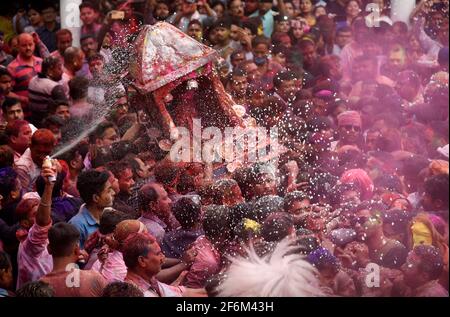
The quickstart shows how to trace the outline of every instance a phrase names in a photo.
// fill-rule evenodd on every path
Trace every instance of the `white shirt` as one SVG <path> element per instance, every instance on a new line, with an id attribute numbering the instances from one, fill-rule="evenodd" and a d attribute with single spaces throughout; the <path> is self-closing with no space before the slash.
<path id="1" fill-rule="evenodd" d="M 31 151 L 29 147 L 20 158 L 17 162 L 15 169 L 18 174 L 18 177 L 24 190 L 27 192 L 33 191 L 33 185 L 36 180 L 40 174 L 41 170 L 41 167 L 37 166 L 31 158 Z"/>

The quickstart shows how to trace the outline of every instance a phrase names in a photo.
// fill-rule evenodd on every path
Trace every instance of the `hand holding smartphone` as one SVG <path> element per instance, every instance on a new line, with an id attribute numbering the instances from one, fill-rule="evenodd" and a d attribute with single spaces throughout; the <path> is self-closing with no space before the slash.
<path id="1" fill-rule="evenodd" d="M 125 12 L 123 11 L 114 10 L 110 12 L 111 19 L 114 20 L 123 20 L 125 17 Z"/>

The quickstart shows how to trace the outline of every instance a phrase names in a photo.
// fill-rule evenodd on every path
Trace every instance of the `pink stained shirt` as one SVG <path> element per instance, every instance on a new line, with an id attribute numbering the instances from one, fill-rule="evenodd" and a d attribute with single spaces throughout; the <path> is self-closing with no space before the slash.
<path id="1" fill-rule="evenodd" d="M 52 223 L 46 226 L 42 227 L 35 223 L 31 228 L 25 240 L 20 243 L 17 257 L 18 265 L 18 272 L 17 289 L 23 286 L 25 283 L 38 280 L 45 275 L 51 272 L 53 268 L 52 256 L 47 252 L 48 238 L 48 232 L 52 225 Z"/>
<path id="2" fill-rule="evenodd" d="M 123 259 L 123 254 L 119 251 L 115 250 L 111 253 L 109 253 L 107 258 L 103 264 L 98 260 L 92 265 L 92 270 L 99 272 L 107 281 L 109 283 L 116 281 L 124 281 L 127 274 L 127 268 Z"/>
<path id="3" fill-rule="evenodd" d="M 194 262 L 191 266 L 183 284 L 187 287 L 192 288 L 203 288 L 208 278 L 220 272 L 221 266 L 221 257 L 220 253 L 216 250 L 210 241 L 203 235 L 196 239 L 193 245 L 196 251 L 197 251 L 197 255 Z"/>
<path id="4" fill-rule="evenodd" d="M 103 290 L 107 285 L 105 279 L 97 272 L 90 270 L 81 270 L 77 268 L 72 268 L 72 269 L 65 271 L 52 272 L 42 277 L 41 281 L 45 282 L 51 285 L 54 290 L 54 297 L 101 297 Z"/>
<path id="5" fill-rule="evenodd" d="M 184 292 L 185 292 L 185 288 L 181 286 L 174 286 L 163 283 L 156 281 L 158 285 L 159 290 L 161 294 L 161 296 L 155 291 L 149 282 L 145 280 L 140 276 L 130 271 L 127 275 L 124 281 L 128 283 L 132 284 L 139 288 L 143 293 L 145 297 L 182 297 Z"/>

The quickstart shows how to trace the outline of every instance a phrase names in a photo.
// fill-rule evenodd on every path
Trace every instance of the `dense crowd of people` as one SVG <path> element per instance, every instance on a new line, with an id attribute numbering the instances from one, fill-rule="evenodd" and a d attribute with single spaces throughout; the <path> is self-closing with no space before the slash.
<path id="1" fill-rule="evenodd" d="M 0 297 L 72 297 L 275 296 L 448 296 L 449 252 L 448 243 L 449 183 L 448 0 L 419 0 L 408 21 L 393 21 L 389 0 L 174 0 L 125 1 L 121 0 L 88 0 L 79 5 L 81 22 L 80 43 L 74 43 L 72 31 L 62 28 L 57 1 L 19 1 L 19 7 L 0 9 Z M 173 162 L 163 141 L 165 132 L 144 117 L 149 114 L 133 102 L 133 91 L 127 78 L 118 75 L 132 58 L 124 48 L 131 47 L 143 25 L 169 22 L 194 39 L 216 50 L 219 57 L 213 65 L 222 83 L 247 122 L 250 117 L 260 127 L 279 129 L 279 141 L 285 149 L 278 158 L 278 166 L 265 162 L 246 163 L 228 169 L 224 164 Z M 166 98 L 168 110 L 175 116 L 183 115 L 183 103 Z M 368 3 L 375 3 L 379 9 L 372 13 L 366 10 Z M 55 158 L 48 165 L 47 156 Z"/>

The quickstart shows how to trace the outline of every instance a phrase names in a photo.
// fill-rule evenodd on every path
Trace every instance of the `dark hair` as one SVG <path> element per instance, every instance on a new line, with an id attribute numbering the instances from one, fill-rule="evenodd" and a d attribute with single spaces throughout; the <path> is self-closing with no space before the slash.
<path id="1" fill-rule="evenodd" d="M 48 111 L 50 114 L 54 114 L 59 106 L 64 105 L 68 107 L 70 106 L 69 103 L 69 101 L 64 99 L 56 99 L 58 100 L 53 100 L 49 101 L 48 107 Z"/>
<path id="2" fill-rule="evenodd" d="M 12 267 L 9 255 L 5 252 L 1 250 L 0 251 L 0 270 L 7 270 L 11 268 Z"/>
<path id="3" fill-rule="evenodd" d="M 303 235 L 299 234 L 299 230 L 308 230 L 306 229 L 300 229 L 298 230 L 297 231 L 297 236 L 299 236 L 296 241 L 296 245 L 298 248 L 299 253 L 306 255 L 310 254 L 313 251 L 319 248 L 320 244 L 318 240 L 313 234 L 312 232 L 308 235 Z"/>
<path id="4" fill-rule="evenodd" d="M 374 184 L 376 188 L 380 188 L 385 189 L 389 191 L 393 191 L 399 193 L 403 192 L 402 191 L 402 184 L 400 178 L 396 175 L 386 174 L 382 174 L 374 180 Z"/>
<path id="5" fill-rule="evenodd" d="M 59 58 L 53 56 L 49 56 L 44 59 L 42 63 L 41 73 L 43 76 L 41 77 L 47 76 L 50 69 L 56 66 L 60 62 Z"/>
<path id="6" fill-rule="evenodd" d="M 287 105 L 284 101 L 279 98 L 274 96 L 270 96 L 264 100 L 262 107 L 251 109 L 250 113 L 256 120 L 258 124 L 263 125 L 266 123 L 269 118 L 275 115 L 279 115 L 283 114 L 286 110 Z"/>
<path id="7" fill-rule="evenodd" d="M 53 257 L 60 257 L 69 256 L 73 250 L 74 245 L 79 241 L 80 237 L 80 233 L 78 229 L 73 225 L 68 223 L 60 222 L 51 227 L 48 233 L 49 246 L 51 249 L 51 253 Z"/>
<path id="8" fill-rule="evenodd" d="M 406 233 L 407 226 L 412 217 L 411 213 L 405 210 L 398 209 L 394 209 L 392 210 L 388 210 L 383 212 L 382 215 L 383 223 L 389 223 L 393 228 L 396 234 Z"/>
<path id="9" fill-rule="evenodd" d="M 277 73 L 273 79 L 273 83 L 275 88 L 280 88 L 282 83 L 285 81 L 288 81 L 297 79 L 297 77 L 295 73 L 291 71 L 281 71 Z"/>
<path id="10" fill-rule="evenodd" d="M 416 255 L 420 257 L 420 261 L 419 268 L 420 271 L 429 275 L 429 280 L 434 280 L 438 279 L 441 275 L 444 267 L 443 257 L 439 249 L 431 245 L 419 245 L 414 247 L 413 251 Z"/>
<path id="11" fill-rule="evenodd" d="M 345 26 L 338 28 L 336 31 L 336 35 L 340 33 L 348 32 L 352 32 L 352 31 L 351 27 L 347 26 Z"/>
<path id="12" fill-rule="evenodd" d="M 132 169 L 131 165 L 126 161 L 122 160 L 123 161 L 117 161 L 109 162 L 107 165 L 108 170 L 112 172 L 117 179 L 119 179 L 121 176 L 126 170 L 127 169 Z"/>
<path id="13" fill-rule="evenodd" d="M 311 46 L 316 47 L 316 43 L 312 40 L 309 38 L 305 38 L 300 40 L 297 46 L 301 51 L 305 49 L 309 46 Z"/>
<path id="14" fill-rule="evenodd" d="M 1 169 L 5 167 L 12 167 L 14 163 L 14 151 L 7 145 L 1 145 L 0 148 L 0 169 Z"/>
<path id="15" fill-rule="evenodd" d="M 237 186 L 238 187 L 239 187 L 237 182 L 233 179 L 220 179 L 215 182 L 212 187 L 213 195 L 213 204 L 222 205 L 225 197 L 226 192 Z"/>
<path id="16" fill-rule="evenodd" d="M 25 284 L 20 288 L 16 291 L 16 296 L 19 297 L 54 297 L 54 290 L 51 285 L 42 281 L 32 281 L 34 282 L 29 282 Z"/>
<path id="17" fill-rule="evenodd" d="M 438 62 L 440 66 L 448 65 L 449 61 L 449 47 L 444 47 L 440 49 L 438 55 Z M 1 72 L 0 75 L 1 77 Z"/>
<path id="18" fill-rule="evenodd" d="M 4 198 L 6 200 L 12 191 L 16 188 L 16 184 L 17 174 L 15 170 L 11 167 L 5 167 L 0 169 L 0 193 Z"/>
<path id="19" fill-rule="evenodd" d="M 249 215 L 251 215 L 252 211 L 252 204 L 250 203 L 245 202 L 238 204 L 230 208 L 230 224 L 231 228 L 235 229 L 238 224 L 245 218 L 250 218 Z"/>
<path id="20" fill-rule="evenodd" d="M 155 166 L 154 171 L 155 180 L 160 183 L 165 185 L 169 185 L 173 183 L 178 177 L 180 174 L 180 168 L 175 165 L 176 164 L 172 164 L 169 162 L 165 162 L 161 161 Z"/>
<path id="21" fill-rule="evenodd" d="M 7 110 L 13 106 L 18 104 L 21 105 L 20 101 L 18 99 L 10 97 L 6 97 L 2 105 L 2 110 L 4 115 L 6 114 Z"/>
<path id="22" fill-rule="evenodd" d="M 272 50 L 272 55 L 276 55 L 282 53 L 285 57 L 289 56 L 290 52 L 289 49 L 284 46 L 280 45 L 276 45 Z"/>
<path id="23" fill-rule="evenodd" d="M 334 128 L 333 124 L 329 118 L 324 116 L 320 116 L 318 117 L 314 117 L 307 121 L 307 125 L 308 131 L 315 132 L 317 132 L 321 130 L 333 129 Z"/>
<path id="24" fill-rule="evenodd" d="M 309 262 L 320 271 L 326 269 L 330 268 L 331 269 L 337 274 L 340 267 L 340 263 L 338 259 L 331 252 L 324 248 L 318 248 L 310 253 L 307 257 L 307 261 Z"/>
<path id="25" fill-rule="evenodd" d="M 125 220 L 129 220 L 133 218 L 129 215 L 125 213 L 118 210 L 112 209 L 106 209 L 102 214 L 100 218 L 99 231 L 100 233 L 104 235 L 108 234 L 113 233 L 115 229 L 117 224 Z"/>
<path id="26" fill-rule="evenodd" d="M 261 230 L 261 234 L 265 241 L 270 242 L 279 242 L 290 234 L 290 229 L 294 228 L 294 224 L 293 220 L 289 214 L 284 212 L 278 212 L 270 214 L 263 222 Z"/>
<path id="27" fill-rule="evenodd" d="M 249 167 L 245 167 L 241 168 L 238 168 L 233 174 L 233 179 L 236 180 L 241 190 L 243 196 L 246 200 L 251 199 L 251 193 L 252 185 L 249 181 L 249 176 L 251 172 L 251 168 Z"/>
<path id="28" fill-rule="evenodd" d="M 81 9 L 86 8 L 90 8 L 95 11 L 98 11 L 98 7 L 93 3 L 89 1 L 84 1 L 79 5 L 79 9 L 81 12 Z"/>
<path id="29" fill-rule="evenodd" d="M 225 206 L 211 205 L 206 208 L 203 218 L 203 227 L 205 235 L 208 239 L 213 240 L 216 238 L 221 237 L 229 238 L 230 229 L 230 208 Z"/>
<path id="30" fill-rule="evenodd" d="M 310 197 L 303 192 L 299 191 L 295 191 L 288 193 L 284 198 L 284 209 L 287 213 L 287 211 L 294 202 L 299 202 L 306 199 L 310 200 Z"/>
<path id="31" fill-rule="evenodd" d="M 188 197 L 183 197 L 179 199 L 173 204 L 172 208 L 172 212 L 175 217 L 182 227 L 184 229 L 190 229 L 201 220 L 201 205 L 200 201 L 195 201 L 192 197 L 186 196 Z"/>
<path id="32" fill-rule="evenodd" d="M 52 198 L 56 198 L 61 196 L 62 189 L 66 173 L 63 171 L 57 174 L 56 182 L 54 184 L 52 192 Z M 45 181 L 43 177 L 42 176 L 38 176 L 36 180 L 36 190 L 41 198 L 43 194 L 45 187 Z"/>
<path id="33" fill-rule="evenodd" d="M 256 19 L 260 20 L 259 19 L 259 18 L 252 20 L 252 18 L 251 18 L 249 19 L 248 19 L 242 23 L 242 27 L 245 28 L 249 29 L 253 35 L 256 35 L 258 32 L 258 24 L 256 21 Z"/>
<path id="34" fill-rule="evenodd" d="M 188 29 L 191 25 L 193 25 L 197 24 L 198 25 L 203 29 L 203 24 L 198 19 L 194 19 L 190 21 L 188 25 Z"/>
<path id="35" fill-rule="evenodd" d="M 271 41 L 267 37 L 258 35 L 252 41 L 252 47 L 256 47 L 258 45 L 263 44 L 270 48 L 270 45 Z"/>
<path id="36" fill-rule="evenodd" d="M 97 40 L 97 36 L 96 38 L 95 34 L 87 34 L 83 35 L 80 39 L 80 43 L 87 39 L 91 38 L 95 40 L 96 42 Z"/>
<path id="37" fill-rule="evenodd" d="M 267 195 L 269 196 L 264 196 L 260 198 L 253 204 L 253 208 L 251 216 L 252 219 L 261 222 L 265 220 L 271 213 L 276 213 L 284 211 L 284 200 L 282 197 L 271 195 Z"/>
<path id="38" fill-rule="evenodd" d="M 441 174 L 433 176 L 426 180 L 424 185 L 425 191 L 433 200 L 441 200 L 443 204 L 443 208 L 447 208 L 448 210 L 449 204 L 449 194 L 448 196 L 449 188 L 449 176 Z"/>
<path id="39" fill-rule="evenodd" d="M 142 291 L 136 286 L 133 284 L 129 284 L 131 283 L 116 281 L 118 282 L 113 282 L 108 284 L 104 289 L 102 293 L 102 297 L 144 297 L 144 295 Z"/>
<path id="40" fill-rule="evenodd" d="M 105 60 L 104 56 L 99 53 L 95 53 L 91 55 L 87 58 L 88 65 L 89 64 L 92 62 L 96 60 L 100 60 L 104 62 L 105 62 Z"/>
<path id="41" fill-rule="evenodd" d="M 74 100 L 78 100 L 87 97 L 88 91 L 89 81 L 87 78 L 78 76 L 71 79 L 68 84 L 69 85 L 70 93 L 69 91 L 70 97 Z"/>
<path id="42" fill-rule="evenodd" d="M 6 67 L 0 66 L 0 77 L 3 76 L 8 76 L 12 79 L 13 78 L 11 74 Z"/>
<path id="43" fill-rule="evenodd" d="M 64 120 L 58 116 L 56 115 L 50 115 L 48 116 L 42 120 L 41 127 L 44 128 L 48 129 L 52 126 L 57 126 L 58 128 L 62 128 L 65 124 Z"/>
<path id="44" fill-rule="evenodd" d="M 110 128 L 114 128 L 116 131 L 117 129 L 114 123 L 109 121 L 104 121 L 100 123 L 89 137 L 90 141 L 90 143 L 95 143 L 96 139 L 101 138 L 103 138 L 103 136 L 106 130 Z"/>
<path id="45" fill-rule="evenodd" d="M 180 177 L 179 182 L 176 187 L 178 193 L 183 195 L 187 194 L 196 190 L 194 177 L 187 173 L 183 173 Z"/>
<path id="46" fill-rule="evenodd" d="M 80 194 L 80 196 L 87 205 L 93 202 L 93 195 L 99 194 L 103 191 L 104 187 L 110 176 L 107 172 L 100 172 L 93 170 L 88 170 L 83 172 L 78 176 L 77 183 L 77 188 Z"/>
<path id="47" fill-rule="evenodd" d="M 56 11 L 57 9 L 56 5 L 52 2 L 54 1 L 46 0 L 48 1 L 44 1 L 41 5 L 39 5 L 41 15 L 43 11 L 50 8 Z"/>
<path id="48" fill-rule="evenodd" d="M 228 18 L 225 17 L 218 20 L 212 25 L 211 30 L 215 30 L 213 29 L 221 27 L 228 29 L 228 31 L 231 27 L 231 20 Z"/>
<path id="49" fill-rule="evenodd" d="M 82 155 L 83 156 L 81 152 L 82 152 L 81 146 L 77 146 L 71 149 L 57 157 L 57 159 L 59 159 L 64 160 L 69 166 L 70 164 L 70 162 L 75 159 L 78 154 Z"/>

